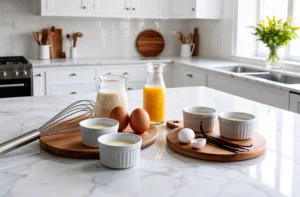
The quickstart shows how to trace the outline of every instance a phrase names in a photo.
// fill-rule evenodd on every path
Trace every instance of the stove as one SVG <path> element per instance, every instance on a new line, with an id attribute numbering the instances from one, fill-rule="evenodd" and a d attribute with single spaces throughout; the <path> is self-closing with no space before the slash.
<path id="1" fill-rule="evenodd" d="M 0 98 L 13 97 L 27 96 L 31 96 L 32 94 L 32 65 L 25 57 L 21 56 L 11 56 L 7 57 L 0 57 Z"/>

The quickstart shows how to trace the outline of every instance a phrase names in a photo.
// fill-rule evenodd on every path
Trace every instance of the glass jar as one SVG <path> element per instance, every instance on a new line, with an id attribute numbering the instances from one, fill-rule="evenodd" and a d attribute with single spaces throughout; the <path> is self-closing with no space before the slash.
<path id="1" fill-rule="evenodd" d="M 108 118 L 110 113 L 112 109 L 118 106 L 122 106 L 123 107 L 128 111 L 128 100 L 125 88 L 125 83 L 127 79 L 126 77 L 115 75 L 103 75 L 105 76 L 100 76 L 94 79 L 98 82 L 98 91 L 96 101 L 96 117 L 99 118 Z"/>
<path id="2" fill-rule="evenodd" d="M 165 111 L 166 105 L 165 107 L 166 99 L 166 89 L 163 77 L 163 69 L 165 65 L 163 64 L 155 64 L 155 65 L 148 63 L 150 64 L 147 64 L 148 75 L 146 83 L 144 87 L 143 94 L 143 106 L 144 108 L 148 113 L 150 117 L 151 124 L 160 124 L 164 123 L 165 119 Z"/>

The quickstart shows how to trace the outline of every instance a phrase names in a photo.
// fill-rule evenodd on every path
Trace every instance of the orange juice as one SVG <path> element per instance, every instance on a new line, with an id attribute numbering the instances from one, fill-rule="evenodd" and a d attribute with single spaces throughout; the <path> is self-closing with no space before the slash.
<path id="1" fill-rule="evenodd" d="M 149 114 L 151 123 L 163 123 L 165 119 L 165 103 L 166 97 L 165 99 L 166 94 L 166 90 L 165 87 L 152 85 L 148 85 L 144 87 L 144 91 L 143 104 L 144 108 L 148 113 Z"/>

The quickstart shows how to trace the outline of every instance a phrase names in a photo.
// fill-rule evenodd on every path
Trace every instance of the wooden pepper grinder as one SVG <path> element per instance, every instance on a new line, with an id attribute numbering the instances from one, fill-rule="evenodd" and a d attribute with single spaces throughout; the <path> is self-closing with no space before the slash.
<path id="1" fill-rule="evenodd" d="M 194 45 L 195 43 L 195 48 L 193 52 L 193 55 L 191 56 L 199 56 L 199 39 L 198 28 L 194 28 L 193 41 Z"/>

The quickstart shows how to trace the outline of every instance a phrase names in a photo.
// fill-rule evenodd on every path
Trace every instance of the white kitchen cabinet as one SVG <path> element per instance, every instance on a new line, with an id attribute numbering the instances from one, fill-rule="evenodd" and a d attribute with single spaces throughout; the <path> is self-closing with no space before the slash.
<path id="1" fill-rule="evenodd" d="M 241 79 L 233 78 L 232 77 L 214 73 L 208 73 L 207 84 L 208 87 L 225 92 L 231 94 L 249 99 L 255 101 L 276 107 L 287 110 L 289 110 L 289 91 L 282 90 L 275 88 L 269 87 L 262 84 L 258 84 Z"/>
<path id="2" fill-rule="evenodd" d="M 151 16 L 155 18 L 158 17 L 162 17 L 163 15 L 163 0 L 130 0 L 130 7 L 131 9 L 130 14 L 133 16 L 142 16 L 147 17 Z"/>
<path id="3" fill-rule="evenodd" d="M 166 88 L 170 88 L 174 87 L 173 82 L 173 66 L 166 66 L 164 67 L 163 76 L 164 80 L 166 87 Z"/>
<path id="4" fill-rule="evenodd" d="M 74 84 L 60 85 L 52 85 L 50 88 L 51 95 L 60 95 L 77 94 L 81 94 L 88 93 L 97 92 L 97 84 L 93 83 L 89 84 L 78 84 L 72 85 Z"/>
<path id="5" fill-rule="evenodd" d="M 89 13 L 91 7 L 89 4 L 89 0 L 41 0 L 41 15 L 44 16 L 87 16 Z"/>
<path id="6" fill-rule="evenodd" d="M 181 67 L 174 67 L 173 72 L 173 86 L 176 87 L 184 87 L 201 86 L 205 86 L 206 84 L 206 76 L 205 71 L 198 69 L 189 69 Z"/>
<path id="7" fill-rule="evenodd" d="M 130 0 L 93 0 L 94 6 L 94 13 L 98 16 L 118 17 L 125 17 L 129 15 L 130 13 L 131 8 L 130 7 Z"/>
<path id="8" fill-rule="evenodd" d="M 45 80 L 46 80 L 45 76 L 45 72 L 41 71 L 36 71 L 34 72 L 33 73 L 33 96 L 44 96 L 46 95 L 45 84 Z"/>
<path id="9" fill-rule="evenodd" d="M 169 8 L 172 10 L 169 10 L 169 18 L 180 18 L 178 19 L 185 18 L 190 18 L 209 19 L 220 19 L 221 9 L 221 0 L 184 0 L 186 1 L 178 0 L 169 0 Z"/>
<path id="10" fill-rule="evenodd" d="M 289 111 L 300 114 L 300 94 L 292 93 L 290 93 L 289 109 Z"/>

